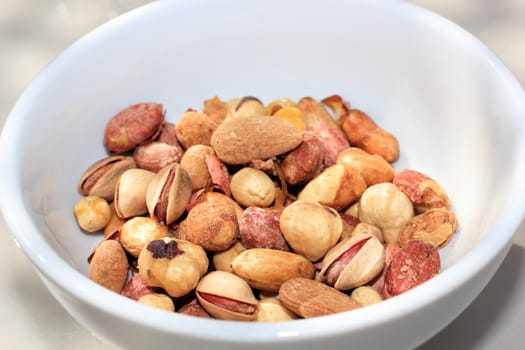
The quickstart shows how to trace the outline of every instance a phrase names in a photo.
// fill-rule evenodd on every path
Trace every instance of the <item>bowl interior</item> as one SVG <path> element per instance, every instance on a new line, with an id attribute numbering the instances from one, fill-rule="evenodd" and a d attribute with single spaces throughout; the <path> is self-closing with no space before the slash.
<path id="1" fill-rule="evenodd" d="M 4 212 L 17 238 L 29 252 L 41 254 L 40 264 L 46 269 L 46 257 L 56 254 L 85 276 L 87 269 L 86 258 L 102 237 L 81 233 L 74 219 L 71 209 L 80 196 L 76 191 L 77 182 L 87 166 L 106 155 L 102 142 L 103 131 L 108 118 L 130 104 L 149 101 L 162 103 L 167 111 L 166 120 L 174 122 L 188 108 L 201 109 L 203 100 L 217 95 L 223 99 L 252 95 L 267 103 L 276 98 L 311 96 L 319 99 L 338 93 L 355 107 L 366 111 L 380 125 L 398 137 L 401 147 L 401 157 L 395 164 L 396 169 L 412 168 L 431 175 L 447 190 L 460 224 L 459 231 L 441 254 L 444 270 L 448 269 L 475 247 L 483 239 L 501 229 L 501 239 L 507 242 L 513 237 L 508 228 L 520 221 L 523 208 L 508 209 L 516 203 L 515 192 L 524 189 L 517 181 L 523 174 L 524 95 L 506 68 L 476 40 L 454 25 L 421 9 L 397 2 L 335 1 L 265 1 L 243 2 L 226 0 L 219 3 L 211 1 L 187 2 L 160 2 L 130 13 L 109 23 L 76 43 L 47 67 L 16 104 L 2 136 L 2 159 L 7 171 L 1 176 L 10 187 L 1 198 Z"/>

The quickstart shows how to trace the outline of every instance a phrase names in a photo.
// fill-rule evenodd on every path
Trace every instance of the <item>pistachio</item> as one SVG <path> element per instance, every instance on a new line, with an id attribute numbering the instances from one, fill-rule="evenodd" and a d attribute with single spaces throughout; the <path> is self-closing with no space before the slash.
<path id="1" fill-rule="evenodd" d="M 178 163 L 174 163 L 165 167 L 155 174 L 150 181 L 146 191 L 146 203 L 148 211 L 151 217 L 155 217 L 156 219 L 169 225 L 181 216 L 185 212 L 187 204 L 189 203 L 192 191 L 192 185 L 191 180 L 187 172 Z"/>
<path id="2" fill-rule="evenodd" d="M 196 295 L 199 302 L 205 310 L 215 318 L 227 320 L 234 320 L 253 321 L 257 316 L 257 312 L 258 302 L 253 293 L 249 285 L 241 278 L 231 273 L 223 271 L 212 271 L 203 277 L 196 288 Z"/>
<path id="3" fill-rule="evenodd" d="M 339 239 L 343 230 L 343 222 L 338 212 L 331 208 L 322 205 L 318 203 L 301 200 L 298 200 L 285 207 L 280 217 L 280 228 L 286 240 L 293 250 L 299 254 L 303 255 L 312 261 L 316 261 L 323 257 L 329 249 L 335 245 Z"/>
<path id="4" fill-rule="evenodd" d="M 144 169 L 137 169 L 139 168 L 126 170 L 120 177 L 115 187 L 115 194 L 114 199 L 115 207 L 115 211 L 120 218 L 129 218 L 135 216 L 146 214 L 148 210 L 146 202 L 146 191 L 149 184 L 155 173 Z"/>
<path id="5" fill-rule="evenodd" d="M 266 291 L 278 291 L 281 285 L 288 280 L 297 277 L 313 278 L 315 271 L 313 264 L 307 259 L 301 255 L 289 252 L 264 248 L 253 248 L 245 251 L 240 254 L 233 260 L 232 265 L 233 273 L 241 277 L 245 280 L 254 288 Z"/>
<path id="6" fill-rule="evenodd" d="M 362 222 L 359 222 L 354 228 L 350 234 L 351 237 L 361 234 L 369 234 L 373 235 L 377 238 L 378 238 L 380 242 L 384 242 L 382 231 L 377 227 L 373 225 Z"/>
<path id="7" fill-rule="evenodd" d="M 110 156 L 96 162 L 87 169 L 82 176 L 77 186 L 78 192 L 85 196 L 92 195 L 103 198 L 108 201 L 112 201 L 115 193 L 115 187 L 121 174 L 129 169 L 137 167 L 132 157 L 123 156 L 117 155 L 119 156 Z"/>
<path id="8" fill-rule="evenodd" d="M 326 283 L 340 290 L 348 290 L 365 284 L 369 282 L 381 272 L 385 264 L 385 251 L 383 245 L 375 236 L 368 234 L 360 234 L 342 241 L 332 248 L 324 257 L 320 273 L 321 280 L 326 281 Z"/>

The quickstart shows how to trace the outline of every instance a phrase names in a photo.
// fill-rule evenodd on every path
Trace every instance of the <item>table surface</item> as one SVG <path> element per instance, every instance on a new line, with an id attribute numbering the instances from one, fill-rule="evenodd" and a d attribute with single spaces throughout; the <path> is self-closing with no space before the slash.
<path id="1" fill-rule="evenodd" d="M 124 12 L 147 2 L 138 0 L 101 0 L 93 1 L 71 0 L 2 0 L 0 7 L 0 127 L 21 92 L 44 66 L 67 46 L 98 25 Z M 110 345 L 104 344 L 70 317 L 49 293 L 11 237 L 4 220 L 0 215 L 0 274 L 3 278 L 0 288 L 2 307 L 0 314 L 0 348 L 33 349 L 115 349 Z M 521 349 L 525 340 L 525 333 L 521 324 L 525 309 L 525 300 L 522 296 L 525 289 L 525 222 L 517 233 L 511 250 L 493 279 L 475 301 L 459 317 L 440 333 L 419 348 L 421 350 L 448 349 Z M 525 87 L 525 0 L 503 0 L 497 1 L 475 0 L 444 1 L 440 0 L 414 0 L 413 2 L 436 12 L 458 24 L 480 39 L 502 59 Z"/>

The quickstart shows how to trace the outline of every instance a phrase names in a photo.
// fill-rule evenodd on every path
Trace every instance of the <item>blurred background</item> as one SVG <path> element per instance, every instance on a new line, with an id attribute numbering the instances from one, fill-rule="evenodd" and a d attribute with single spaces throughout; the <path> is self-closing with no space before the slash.
<path id="1" fill-rule="evenodd" d="M 134 0 L 0 0 L 0 128 L 18 97 L 40 70 L 64 49 L 92 29 L 125 12 L 151 1 Z M 109 345 L 103 344 L 69 316 L 51 296 L 25 258 L 10 237 L 4 221 L 0 216 L 0 298 L 2 305 L 0 316 L 0 348 L 31 349 L 114 349 Z M 521 323 L 525 310 L 522 294 L 525 289 L 525 229 L 522 224 L 507 258 L 493 280 L 473 304 L 453 323 L 419 349 L 426 350 L 449 348 L 454 349 L 521 349 L 525 339 Z M 440 14 L 458 24 L 479 38 L 503 60 L 525 87 L 525 0 L 464 0 L 454 1 L 432 0 L 414 0 L 410 2 L 420 5 Z"/>

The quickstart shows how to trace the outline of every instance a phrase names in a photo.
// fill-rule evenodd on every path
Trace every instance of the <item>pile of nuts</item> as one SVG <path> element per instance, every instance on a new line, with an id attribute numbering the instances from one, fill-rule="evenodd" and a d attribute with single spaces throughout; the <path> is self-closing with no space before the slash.
<path id="1" fill-rule="evenodd" d="M 205 100 L 202 111 L 188 109 L 175 124 L 168 122 L 162 104 L 140 103 L 125 108 L 108 120 L 103 141 L 109 155 L 88 168 L 78 182 L 78 191 L 84 196 L 75 204 L 74 213 L 79 225 L 85 233 L 104 232 L 104 238 L 89 258 L 89 276 L 94 282 L 141 303 L 173 312 L 219 319 L 269 322 L 321 316 L 366 306 L 403 293 L 428 280 L 440 272 L 439 248 L 443 247 L 457 230 L 457 221 L 445 190 L 431 177 L 412 169 L 396 171 L 392 164 L 399 156 L 399 144 L 396 137 L 379 126 L 363 111 L 354 109 L 337 94 L 318 101 L 307 96 L 296 102 L 288 98 L 276 100 L 266 105 L 254 96 L 222 101 L 217 97 Z"/>

